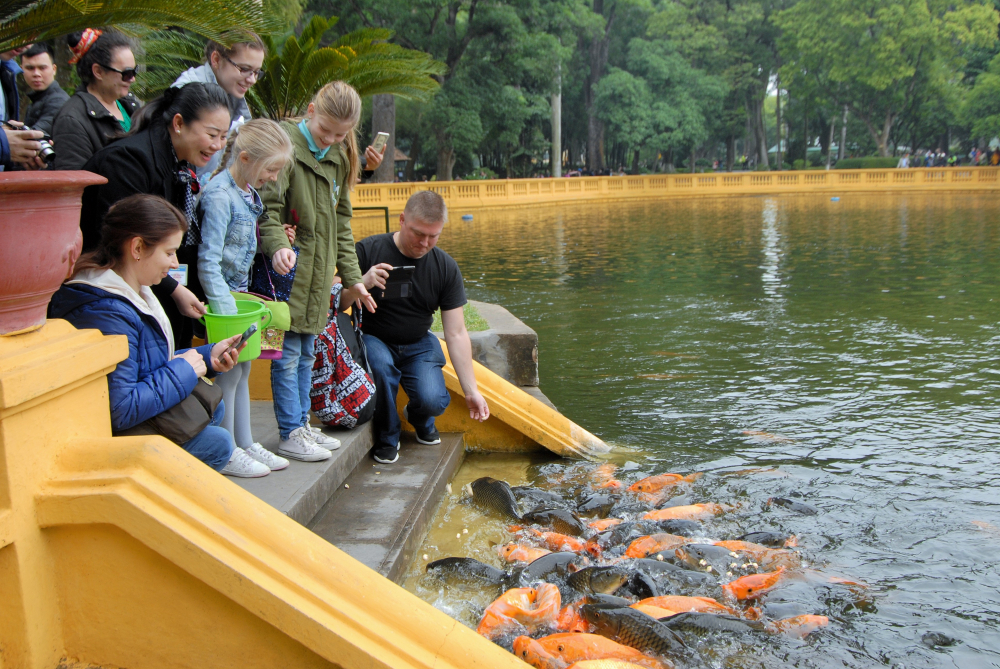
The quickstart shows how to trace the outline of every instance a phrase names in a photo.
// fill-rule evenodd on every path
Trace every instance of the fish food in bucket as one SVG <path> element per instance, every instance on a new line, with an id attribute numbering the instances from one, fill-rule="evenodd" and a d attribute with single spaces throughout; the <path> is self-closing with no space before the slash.
<path id="1" fill-rule="evenodd" d="M 262 302 L 236 300 L 237 314 L 231 315 L 213 314 L 209 305 L 206 314 L 200 319 L 206 326 L 207 338 L 210 343 L 216 343 L 236 335 L 241 335 L 255 322 L 258 326 L 258 331 L 249 338 L 238 359 L 240 363 L 258 358 L 261 353 L 261 331 L 271 322 L 271 312 Z"/>

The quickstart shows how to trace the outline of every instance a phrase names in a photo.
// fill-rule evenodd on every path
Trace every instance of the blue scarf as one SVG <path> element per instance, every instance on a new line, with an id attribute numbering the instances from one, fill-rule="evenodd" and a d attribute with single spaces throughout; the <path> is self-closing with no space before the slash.
<path id="1" fill-rule="evenodd" d="M 316 143 L 312 135 L 307 126 L 306 119 L 304 119 L 299 122 L 298 127 L 307 141 L 307 143 L 311 152 L 317 161 L 319 161 L 323 159 L 331 147 L 329 146 L 321 150 Z"/>

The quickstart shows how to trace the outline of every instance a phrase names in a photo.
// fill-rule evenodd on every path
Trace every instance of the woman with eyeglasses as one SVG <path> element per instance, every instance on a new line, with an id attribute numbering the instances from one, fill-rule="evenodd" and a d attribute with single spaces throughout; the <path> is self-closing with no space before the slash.
<path id="1" fill-rule="evenodd" d="M 131 128 L 131 118 L 139 107 L 139 102 L 129 91 L 136 78 L 136 61 L 128 39 L 119 32 L 89 29 L 70 35 L 67 39 L 72 55 L 69 62 L 75 65 L 82 85 L 62 108 L 53 123 L 52 138 L 55 151 L 55 170 L 80 170 L 92 155 L 112 141 L 125 135 Z"/>
<path id="2" fill-rule="evenodd" d="M 236 41 L 228 48 L 211 40 L 205 46 L 205 64 L 190 68 L 181 74 L 171 86 L 179 88 L 194 82 L 218 84 L 226 93 L 231 117 L 230 133 L 243 123 L 251 120 L 251 114 L 245 98 L 248 91 L 264 75 L 262 69 L 267 50 L 260 37 L 251 31 L 244 31 L 239 34 Z M 198 168 L 197 173 L 205 185 L 218 167 L 223 152 L 219 151 L 205 167 Z"/>

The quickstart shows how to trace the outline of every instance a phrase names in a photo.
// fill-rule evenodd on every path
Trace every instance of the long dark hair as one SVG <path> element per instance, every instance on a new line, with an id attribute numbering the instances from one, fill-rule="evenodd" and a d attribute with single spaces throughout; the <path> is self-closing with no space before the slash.
<path id="1" fill-rule="evenodd" d="M 160 196 L 145 194 L 136 194 L 123 199 L 113 205 L 106 213 L 101 231 L 101 239 L 95 250 L 80 257 L 74 267 L 74 274 L 87 269 L 108 269 L 120 265 L 124 258 L 126 242 L 138 236 L 147 247 L 154 247 L 176 232 L 188 232 L 188 222 L 185 215 L 176 207 Z"/>
<path id="2" fill-rule="evenodd" d="M 84 89 L 94 81 L 92 66 L 96 64 L 103 67 L 109 66 L 114 54 L 118 49 L 127 48 L 131 50 L 132 46 L 128 38 L 121 33 L 111 30 L 105 30 L 82 56 L 76 64 L 76 69 Z M 76 32 L 67 36 L 67 43 L 71 49 L 77 46 L 83 36 L 84 32 Z"/>
<path id="3" fill-rule="evenodd" d="M 229 111 L 227 94 L 218 84 L 193 82 L 178 88 L 169 88 L 157 98 L 148 103 L 132 116 L 132 134 L 156 124 L 169 124 L 175 115 L 180 114 L 186 124 L 200 119 L 204 113 L 223 108 Z"/>

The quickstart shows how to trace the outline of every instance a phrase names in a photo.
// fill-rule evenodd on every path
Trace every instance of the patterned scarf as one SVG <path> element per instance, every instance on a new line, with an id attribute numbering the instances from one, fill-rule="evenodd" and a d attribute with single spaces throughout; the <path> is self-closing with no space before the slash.
<path id="1" fill-rule="evenodd" d="M 197 195 L 200 190 L 200 185 L 195 171 L 187 161 L 178 161 L 178 181 L 184 186 L 184 212 L 189 224 L 189 228 L 185 236 L 182 246 L 194 246 L 201 243 L 200 228 L 200 222 L 197 215 Z"/>

